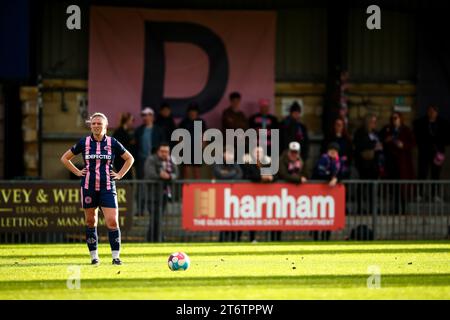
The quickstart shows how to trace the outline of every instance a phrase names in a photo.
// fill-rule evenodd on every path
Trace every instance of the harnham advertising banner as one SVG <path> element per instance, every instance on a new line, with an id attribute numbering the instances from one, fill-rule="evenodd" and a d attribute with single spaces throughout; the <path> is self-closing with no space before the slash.
<path id="1" fill-rule="evenodd" d="M 141 107 L 149 106 L 157 111 L 163 101 L 167 101 L 171 106 L 175 117 L 184 117 L 189 102 L 196 101 L 199 105 L 201 115 L 206 121 L 209 127 L 220 127 L 221 112 L 229 105 L 228 94 L 233 91 L 242 92 L 242 110 L 248 115 L 258 111 L 257 101 L 261 98 L 274 99 L 275 42 L 276 13 L 269 11 L 247 11 L 157 10 L 130 8 L 97 7 L 93 6 L 90 10 L 89 76 L 89 112 L 99 111 L 105 113 L 110 119 L 111 126 L 116 126 L 120 112 L 130 112 L 139 118 Z"/>
<path id="2" fill-rule="evenodd" d="M 77 231 L 84 230 L 85 224 L 84 212 L 81 207 L 80 186 L 77 184 L 69 184 L 47 183 L 43 184 L 29 183 L 0 183 L 0 232 L 5 231 L 14 231 L 18 232 L 23 231 Z M 124 230 L 130 229 L 132 216 L 132 203 L 133 199 L 132 190 L 129 185 L 121 185 L 116 185 L 119 208 L 119 225 Z M 101 229 L 106 227 L 103 215 L 99 213 L 98 225 Z"/>
<path id="3" fill-rule="evenodd" d="M 217 183 L 213 184 L 192 183 L 183 185 L 183 228 L 187 230 L 198 231 L 229 230 L 334 230 L 343 229 L 345 225 L 345 186 L 339 185 L 333 188 L 325 184 L 311 184 L 297 185 L 280 183 L 272 184 L 239 183 L 235 184 Z"/>

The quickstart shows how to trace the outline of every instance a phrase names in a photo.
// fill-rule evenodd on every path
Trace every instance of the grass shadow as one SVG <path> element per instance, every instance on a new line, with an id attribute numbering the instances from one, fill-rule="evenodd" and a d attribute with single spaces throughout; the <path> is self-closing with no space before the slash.
<path id="1" fill-rule="evenodd" d="M 263 288 L 268 288 L 276 286 L 286 286 L 311 288 L 314 287 L 330 287 L 334 288 L 339 287 L 358 287 L 365 288 L 367 284 L 367 275 L 296 275 L 294 270 L 292 275 L 286 276 L 237 276 L 195 277 L 183 276 L 182 278 L 175 275 L 171 277 L 139 278 L 127 278 L 121 279 L 119 274 L 114 278 L 82 279 L 81 282 L 82 287 L 88 289 L 97 289 L 118 288 L 122 289 L 141 288 L 154 288 L 159 287 L 163 290 L 167 290 L 173 288 L 174 280 L 178 286 L 187 287 L 250 286 L 257 286 Z M 450 274 L 446 273 L 440 274 L 394 274 L 382 275 L 381 280 L 381 285 L 384 288 L 395 287 L 402 287 L 431 286 L 435 287 L 446 286 L 450 286 Z M 28 280 L 24 281 L 0 281 L 0 291 L 5 290 L 29 290 L 46 288 L 49 289 L 65 289 L 66 285 L 66 280 Z"/>

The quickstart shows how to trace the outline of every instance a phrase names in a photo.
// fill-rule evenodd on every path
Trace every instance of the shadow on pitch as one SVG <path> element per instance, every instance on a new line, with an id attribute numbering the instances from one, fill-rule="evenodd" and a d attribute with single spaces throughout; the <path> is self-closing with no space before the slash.
<path id="1" fill-rule="evenodd" d="M 203 287 L 216 287 L 224 286 L 228 287 L 241 286 L 260 286 L 261 289 L 279 286 L 305 287 L 306 288 L 317 287 L 366 288 L 368 275 L 295 275 L 294 269 L 291 276 L 245 276 L 191 277 L 186 277 L 184 273 L 182 277 L 178 277 L 175 272 L 173 276 L 149 278 L 128 278 L 120 279 L 120 275 L 116 278 L 87 279 L 85 280 L 81 279 L 81 286 L 86 289 L 133 288 L 150 288 L 161 287 L 162 291 L 173 288 L 174 280 L 178 286 Z M 442 274 L 390 274 L 381 276 L 381 284 L 382 288 L 396 287 L 421 286 L 433 286 L 437 287 L 450 285 L 450 273 L 444 273 Z M 0 281 L 0 287 L 9 290 L 29 290 L 46 288 L 47 289 L 63 289 L 66 285 L 66 280 L 28 280 L 26 281 Z"/>
<path id="2" fill-rule="evenodd" d="M 292 248 L 288 250 L 259 250 L 256 246 L 254 251 L 249 250 L 245 251 L 234 250 L 230 249 L 225 252 L 199 252 L 190 253 L 186 251 L 190 257 L 227 256 L 251 256 L 274 255 L 284 255 L 290 257 L 296 255 L 326 255 L 353 254 L 409 254 L 432 253 L 447 253 L 449 252 L 448 248 L 404 248 L 364 249 L 347 249 L 325 250 L 320 250 L 318 247 L 317 250 L 305 250 Z M 69 260 L 72 259 L 88 258 L 87 253 L 80 253 L 78 254 L 60 254 L 44 255 L 46 254 L 28 256 L 27 259 L 42 259 L 46 260 L 51 259 L 59 259 L 64 258 Z M 157 257 L 166 258 L 170 252 L 164 253 L 127 253 L 126 250 L 121 254 L 125 260 L 128 257 L 132 258 L 143 257 Z M 24 255 L 0 255 L 0 261 L 3 259 L 20 259 L 24 257 Z"/>

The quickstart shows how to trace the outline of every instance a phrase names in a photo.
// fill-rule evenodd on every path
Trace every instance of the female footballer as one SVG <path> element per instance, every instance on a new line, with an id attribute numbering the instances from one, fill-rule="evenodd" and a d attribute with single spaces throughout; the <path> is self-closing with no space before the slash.
<path id="1" fill-rule="evenodd" d="M 119 257 L 121 240 L 121 236 L 118 221 L 118 207 L 115 180 L 121 179 L 128 171 L 131 167 L 134 161 L 133 156 L 114 138 L 106 135 L 108 122 L 107 117 L 101 113 L 94 113 L 90 118 L 90 126 L 92 134 L 82 139 L 70 149 L 65 152 L 61 159 L 66 168 L 79 177 L 81 177 L 81 203 L 85 213 L 86 229 L 86 240 L 91 256 L 91 264 L 98 265 L 100 261 L 98 256 L 97 213 L 97 208 L 101 207 L 109 231 L 108 235 L 112 253 L 112 265 L 121 265 L 122 263 Z M 80 171 L 71 161 L 72 158 L 81 152 L 86 167 Z M 121 156 L 125 162 L 120 171 L 114 173 L 112 164 L 116 155 Z"/>

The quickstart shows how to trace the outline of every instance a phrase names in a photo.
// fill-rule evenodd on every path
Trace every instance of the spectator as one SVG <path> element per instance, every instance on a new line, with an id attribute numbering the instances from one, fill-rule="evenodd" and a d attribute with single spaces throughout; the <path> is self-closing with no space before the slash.
<path id="1" fill-rule="evenodd" d="M 163 130 L 165 138 L 166 138 L 171 148 L 172 149 L 175 143 L 171 141 L 171 137 L 172 133 L 176 128 L 175 122 L 173 117 L 171 113 L 171 109 L 169 104 L 167 103 L 163 103 L 160 108 L 158 114 L 156 118 L 155 125 L 157 125 Z"/>
<path id="2" fill-rule="evenodd" d="M 369 115 L 366 119 L 364 126 L 356 130 L 354 137 L 356 166 L 359 174 L 360 179 L 377 179 L 384 176 L 384 164 L 383 147 L 376 130 L 377 122 L 377 118 L 373 115 Z"/>
<path id="3" fill-rule="evenodd" d="M 135 156 L 135 151 L 134 149 L 135 145 L 135 141 L 133 135 L 133 126 L 134 118 L 132 114 L 127 112 L 121 114 L 118 128 L 114 131 L 113 136 L 116 139 L 125 147 L 125 149 L 129 150 L 132 155 Z M 121 157 L 115 157 L 114 161 L 114 165 L 115 169 L 123 167 L 124 161 Z M 132 179 L 132 175 L 131 170 L 121 179 Z"/>
<path id="4" fill-rule="evenodd" d="M 404 124 L 400 113 L 394 112 L 391 116 L 390 123 L 382 129 L 380 136 L 383 142 L 386 167 L 386 178 L 398 180 L 401 179 L 414 179 L 414 172 L 412 158 L 412 149 L 414 146 L 414 138 L 411 130 L 406 126 Z M 409 186 L 405 184 L 395 184 L 387 196 L 391 198 L 390 204 L 392 202 L 395 213 L 403 212 L 406 205 L 406 199 L 409 192 L 411 194 Z"/>
<path id="5" fill-rule="evenodd" d="M 267 153 L 271 155 L 271 142 L 270 138 L 272 129 L 278 129 L 278 122 L 277 118 L 273 115 L 269 113 L 270 109 L 270 104 L 269 100 L 265 99 L 260 99 L 259 101 L 260 111 L 261 112 L 257 113 L 250 117 L 249 122 L 249 127 L 254 129 L 258 131 L 258 141 L 259 139 L 258 145 L 262 145 L 263 141 L 262 142 L 259 136 L 259 129 L 267 129 Z"/>
<path id="6" fill-rule="evenodd" d="M 303 167 L 303 162 L 300 156 L 300 144 L 297 142 L 291 142 L 289 145 L 289 149 L 283 152 L 280 158 L 279 173 L 279 177 L 283 180 L 293 183 L 297 183 L 297 184 L 306 182 L 308 180 L 302 174 Z"/>
<path id="7" fill-rule="evenodd" d="M 381 131 L 380 136 L 383 142 L 383 146 L 385 158 L 386 170 L 386 178 L 393 179 L 414 179 L 414 172 L 412 158 L 412 150 L 414 146 L 414 138 L 411 129 L 405 125 L 404 125 L 402 117 L 400 113 L 394 112 L 391 116 L 389 125 L 385 126 Z"/>
<path id="8" fill-rule="evenodd" d="M 355 150 L 355 160 L 360 179 L 371 180 L 379 179 L 380 177 L 384 177 L 384 162 L 383 147 L 376 130 L 377 122 L 377 118 L 373 115 L 368 115 L 365 120 L 365 124 L 355 132 L 354 138 Z M 357 186 L 357 214 L 367 214 L 371 213 L 373 200 L 372 193 L 373 189 L 371 184 L 367 185 L 365 184 Z"/>
<path id="9" fill-rule="evenodd" d="M 326 153 L 322 154 L 317 163 L 314 169 L 312 179 L 315 180 L 319 180 L 328 181 L 328 185 L 331 187 L 337 186 L 336 185 L 341 176 L 341 161 L 339 156 L 340 148 L 339 144 L 335 142 L 331 142 L 327 147 Z M 331 235 L 331 231 L 321 231 L 321 240 L 329 240 Z M 319 231 L 312 231 L 312 234 L 315 241 L 319 240 Z"/>
<path id="10" fill-rule="evenodd" d="M 293 141 L 300 143 L 301 147 L 301 157 L 305 163 L 309 153 L 309 141 L 308 132 L 306 126 L 301 123 L 301 110 L 300 106 L 298 102 L 294 102 L 290 108 L 290 115 L 284 118 L 280 126 L 281 132 L 281 146 L 280 150 L 281 152 L 288 149 L 289 143 Z"/>
<path id="11" fill-rule="evenodd" d="M 191 150 L 191 159 L 190 164 L 183 164 L 183 179 L 187 179 L 191 178 L 196 179 L 200 179 L 201 173 L 201 164 L 194 164 L 194 151 L 195 153 L 194 144 L 194 125 L 196 121 L 201 123 L 203 131 L 207 130 L 207 126 L 205 121 L 199 117 L 199 105 L 195 102 L 191 102 L 188 107 L 186 116 L 179 125 L 179 128 L 186 129 L 190 133 L 191 139 L 189 143 Z M 203 146 L 203 137 L 199 143 Z"/>
<path id="12" fill-rule="evenodd" d="M 222 128 L 225 134 L 225 129 L 241 129 L 245 130 L 248 129 L 248 124 L 247 119 L 244 113 L 240 110 L 241 98 L 240 93 L 236 92 L 232 92 L 229 96 L 230 106 L 224 110 L 222 117 Z"/>
<path id="13" fill-rule="evenodd" d="M 241 94 L 238 92 L 232 92 L 229 96 L 230 106 L 226 109 L 224 111 L 222 115 L 222 130 L 224 135 L 226 134 L 226 130 L 229 129 L 238 130 L 236 129 L 248 130 L 248 120 L 244 113 L 240 110 L 241 98 Z M 238 150 L 238 142 L 244 139 L 244 144 L 245 152 L 249 152 L 249 141 L 242 136 L 238 134 L 233 144 L 234 150 Z M 235 161 L 237 161 L 237 152 L 235 155 Z"/>
<path id="14" fill-rule="evenodd" d="M 333 187 L 337 184 L 338 180 L 342 178 L 341 173 L 341 161 L 339 156 L 340 148 L 336 142 L 333 142 L 328 145 L 326 153 L 322 154 L 317 163 L 314 169 L 312 179 L 317 180 L 324 180 L 329 181 L 329 186 Z"/>
<path id="15" fill-rule="evenodd" d="M 301 147 L 298 142 L 294 141 L 294 142 L 289 143 L 289 149 L 284 151 L 280 157 L 279 168 L 279 177 L 284 180 L 288 182 L 300 184 L 300 183 L 304 183 L 307 181 L 306 177 L 302 174 L 304 167 L 303 161 L 300 155 Z M 272 232 L 272 238 L 277 240 L 281 240 L 281 232 L 280 231 L 276 232 Z"/>
<path id="16" fill-rule="evenodd" d="M 137 128 L 135 132 L 136 146 L 136 150 L 137 158 L 136 156 L 137 168 L 137 178 L 141 180 L 144 176 L 144 165 L 147 158 L 163 142 L 167 141 L 165 136 L 163 132 L 160 127 L 154 124 L 154 112 L 152 108 L 146 107 L 141 111 L 141 115 L 143 120 L 143 124 Z"/>
<path id="17" fill-rule="evenodd" d="M 450 136 L 450 131 L 449 124 L 446 120 L 439 116 L 439 110 L 437 106 L 432 105 L 427 108 L 427 115 L 414 121 L 414 131 L 418 149 L 418 179 L 427 179 L 430 172 L 432 180 L 439 180 L 443 164 L 445 160 L 445 150 L 446 146 L 449 142 Z"/>
<path id="18" fill-rule="evenodd" d="M 327 152 L 327 148 L 330 143 L 337 143 L 339 146 L 339 157 L 341 164 L 340 176 L 344 179 L 350 178 L 350 168 L 353 156 L 353 147 L 352 143 L 351 138 L 347 131 L 344 119 L 342 118 L 337 118 L 334 122 L 331 132 L 326 135 L 324 141 L 322 145 L 322 153 Z"/>
<path id="19" fill-rule="evenodd" d="M 245 154 L 243 167 L 244 179 L 250 180 L 254 182 L 258 182 L 269 183 L 275 181 L 275 176 L 268 174 L 262 174 L 261 169 L 262 168 L 270 165 L 271 158 L 266 155 L 264 155 L 264 151 L 262 147 L 258 146 L 252 150 L 251 154 Z M 277 231 L 272 231 L 271 236 L 272 240 L 281 240 L 281 232 Z M 256 235 L 255 231 L 249 231 L 249 238 L 251 242 L 256 242 Z"/>
<path id="20" fill-rule="evenodd" d="M 222 180 L 237 180 L 242 179 L 243 175 L 242 169 L 241 169 L 240 165 L 234 162 L 234 154 L 232 146 L 227 146 L 224 153 L 223 158 L 224 164 L 213 164 L 213 175 L 215 179 Z"/>
<path id="21" fill-rule="evenodd" d="M 242 169 L 238 164 L 234 162 L 234 154 L 232 146 L 226 148 L 223 157 L 223 164 L 213 164 L 213 178 L 220 180 L 237 180 L 242 179 L 243 175 Z M 241 237 L 242 232 L 240 231 L 232 232 L 234 231 L 221 231 L 219 237 L 219 241 L 239 241 Z"/>
<path id="22" fill-rule="evenodd" d="M 430 105 L 427 109 L 427 114 L 414 122 L 414 131 L 418 149 L 418 179 L 427 179 L 429 173 L 432 180 L 439 180 L 445 159 L 445 149 L 450 140 L 450 129 L 448 121 L 439 116 L 439 108 L 435 105 Z M 441 202 L 443 200 L 438 196 L 436 187 L 432 185 L 430 197 L 433 197 L 435 201 Z M 419 190 L 418 200 L 420 201 L 424 195 L 423 190 Z"/>
<path id="23" fill-rule="evenodd" d="M 176 180 L 179 175 L 178 168 L 171 159 L 170 152 L 170 147 L 168 143 L 162 142 L 158 147 L 156 154 L 149 155 L 146 160 L 144 169 L 145 179 L 158 180 L 162 182 L 160 185 L 151 185 L 149 190 L 150 222 L 146 240 L 155 242 L 159 241 L 160 225 L 160 218 L 165 214 L 167 203 L 172 197 L 172 191 L 170 186 L 170 182 Z"/>

